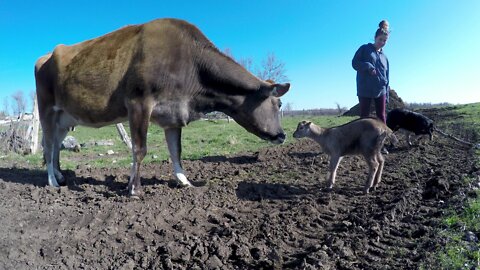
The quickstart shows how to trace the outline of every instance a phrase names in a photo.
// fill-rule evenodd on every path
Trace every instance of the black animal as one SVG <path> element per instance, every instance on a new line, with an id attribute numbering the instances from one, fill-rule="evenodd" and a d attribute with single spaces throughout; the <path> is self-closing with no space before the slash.
<path id="1" fill-rule="evenodd" d="M 431 141 L 433 138 L 433 132 L 435 129 L 433 120 L 419 113 L 403 109 L 392 109 L 387 115 L 387 119 L 386 123 L 389 128 L 394 132 L 400 129 L 415 133 L 415 135 L 429 135 Z M 412 145 L 410 138 L 411 133 L 409 133 L 407 137 L 408 143 L 410 145 Z"/>

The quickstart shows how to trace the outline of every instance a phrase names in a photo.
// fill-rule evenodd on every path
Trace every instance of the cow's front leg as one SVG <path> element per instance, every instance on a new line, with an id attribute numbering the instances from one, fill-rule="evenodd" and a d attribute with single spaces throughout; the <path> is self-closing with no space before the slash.
<path id="1" fill-rule="evenodd" d="M 174 174 L 178 183 L 182 186 L 193 186 L 188 180 L 184 173 L 183 169 L 181 165 L 181 128 L 169 128 L 165 130 L 165 135 L 171 160 L 173 164 Z"/>

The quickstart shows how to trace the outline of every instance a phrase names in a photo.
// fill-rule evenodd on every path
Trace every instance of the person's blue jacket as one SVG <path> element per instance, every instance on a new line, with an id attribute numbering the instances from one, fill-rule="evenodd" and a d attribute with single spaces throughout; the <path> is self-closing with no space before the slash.
<path id="1" fill-rule="evenodd" d="M 389 78 L 389 64 L 387 56 L 383 52 L 383 50 L 377 51 L 372 42 L 361 46 L 355 54 L 352 60 L 352 66 L 357 72 L 356 80 L 357 84 L 357 97 L 376 98 L 385 93 L 387 102 L 388 102 Z M 370 70 L 376 69 L 376 75 L 371 75 Z"/>

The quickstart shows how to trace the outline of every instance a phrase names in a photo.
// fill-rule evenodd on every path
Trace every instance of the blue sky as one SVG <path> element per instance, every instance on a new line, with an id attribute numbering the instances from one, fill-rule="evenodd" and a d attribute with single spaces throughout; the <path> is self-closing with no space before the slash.
<path id="1" fill-rule="evenodd" d="M 257 65 L 271 52 L 286 65 L 286 74 L 292 84 L 291 89 L 281 100 L 291 103 L 294 109 L 335 108 L 337 103 L 343 107 L 351 107 L 357 103 L 355 80 L 355 72 L 351 66 L 351 60 L 358 47 L 365 43 L 372 42 L 379 20 L 386 19 L 390 22 L 391 35 L 384 49 L 390 61 L 391 85 L 406 102 L 436 103 L 445 102 L 456 104 L 480 102 L 480 1 L 472 0 L 336 1 L 231 1 L 227 0 L 179 1 L 49 1 L 0 0 L 0 109 L 3 109 L 4 99 L 9 99 L 15 91 L 23 91 L 27 97 L 35 90 L 33 67 L 37 58 L 51 51 L 58 44 L 72 44 L 100 36 L 129 24 L 137 24 L 164 17 L 182 18 L 198 26 L 219 49 L 229 48 L 236 58 L 252 58 Z"/>

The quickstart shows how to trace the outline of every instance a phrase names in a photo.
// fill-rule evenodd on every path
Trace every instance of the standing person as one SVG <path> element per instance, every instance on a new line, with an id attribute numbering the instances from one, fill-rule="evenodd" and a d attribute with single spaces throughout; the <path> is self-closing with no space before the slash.
<path id="1" fill-rule="evenodd" d="M 357 72 L 356 78 L 357 88 L 357 95 L 359 100 L 360 112 L 360 118 L 368 117 L 370 112 L 370 105 L 373 98 L 377 117 L 386 124 L 386 103 L 388 102 L 389 80 L 389 63 L 386 55 L 384 54 L 383 49 L 389 37 L 389 24 L 386 20 L 382 20 L 379 24 L 379 28 L 376 30 L 374 43 L 363 44 L 356 52 L 352 60 L 352 66 Z"/>

